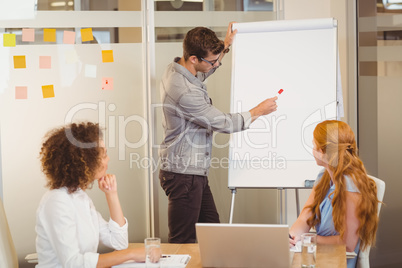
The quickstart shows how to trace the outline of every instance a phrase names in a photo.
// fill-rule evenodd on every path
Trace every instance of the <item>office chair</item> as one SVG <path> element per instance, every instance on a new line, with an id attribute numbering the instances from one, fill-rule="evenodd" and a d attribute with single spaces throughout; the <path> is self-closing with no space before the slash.
<path id="1" fill-rule="evenodd" d="M 364 251 L 360 250 L 358 255 L 357 260 L 356 268 L 370 268 L 369 258 L 370 246 L 368 246 Z M 375 177 L 369 175 L 370 178 L 374 180 L 377 186 L 377 196 L 378 200 L 382 202 L 384 196 L 385 188 L 385 182 Z M 381 207 L 381 203 L 379 203 L 378 206 L 378 215 L 379 215 Z"/>
<path id="2" fill-rule="evenodd" d="M 5 212 L 2 201 L 0 198 L 0 267 L 14 268 L 18 268 L 18 259 L 14 244 L 12 238 L 9 227 Z"/>

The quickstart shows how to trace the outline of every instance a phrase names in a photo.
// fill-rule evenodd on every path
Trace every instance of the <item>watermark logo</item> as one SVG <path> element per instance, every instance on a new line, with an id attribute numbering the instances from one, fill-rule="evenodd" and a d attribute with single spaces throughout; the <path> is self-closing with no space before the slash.
<path id="1" fill-rule="evenodd" d="M 241 148 L 245 147 L 257 150 L 267 150 L 267 155 L 255 157 L 250 153 L 242 156 L 241 161 L 235 161 L 239 165 L 252 165 L 256 168 L 286 168 L 286 156 L 279 156 L 270 149 L 278 149 L 278 135 L 282 127 L 288 119 L 286 114 L 279 115 L 273 114 L 258 118 L 247 131 L 242 132 L 241 135 L 233 135 L 230 141 L 218 145 L 212 133 L 217 130 L 226 133 L 232 133 L 241 130 L 241 126 L 236 125 L 238 121 L 228 120 L 228 116 L 221 114 L 213 118 L 205 116 L 193 117 L 175 106 L 171 105 L 152 104 L 151 115 L 152 121 L 141 115 L 115 115 L 116 105 L 112 103 L 100 102 L 96 103 L 85 102 L 75 105 L 68 111 L 65 117 L 65 124 L 73 123 L 74 118 L 89 112 L 96 112 L 100 126 L 105 127 L 106 131 L 104 138 L 110 148 L 118 148 L 118 160 L 125 161 L 128 154 L 130 167 L 147 168 L 154 170 L 161 165 L 159 158 L 150 159 L 133 152 L 127 149 L 139 149 L 152 143 L 149 148 L 160 149 L 162 141 L 158 142 L 157 138 L 161 136 L 162 127 L 151 125 L 156 123 L 155 118 L 163 118 L 162 108 L 170 116 L 169 120 L 174 120 L 174 122 L 163 120 L 167 135 L 172 135 L 172 140 L 162 144 L 163 148 L 171 146 L 180 146 L 184 144 L 193 150 L 207 150 L 212 145 L 217 148 Z M 312 137 L 308 130 L 325 120 L 336 118 L 336 101 L 326 105 L 323 109 L 319 109 L 310 114 L 301 124 L 301 146 L 312 156 L 313 147 L 309 141 Z M 210 166 L 214 168 L 225 168 L 230 159 L 223 158 L 205 158 L 201 160 L 207 162 L 199 166 Z M 84 148 L 96 146 L 96 144 L 79 142 L 73 136 L 71 132 L 66 135 L 72 143 Z M 136 139 L 127 135 L 127 129 L 131 128 L 135 125 Z M 175 130 L 170 126 L 176 125 Z M 206 138 L 200 139 L 204 134 Z M 159 133 L 155 130 L 159 128 Z M 255 137 L 265 137 L 260 139 Z"/>
<path id="2" fill-rule="evenodd" d="M 205 158 L 205 154 L 196 154 L 194 160 L 194 165 L 202 168 L 223 169 L 228 169 L 230 165 L 232 168 L 247 169 L 287 169 L 287 162 L 285 157 L 279 156 L 275 153 L 267 150 L 267 154 L 261 157 L 253 156 L 249 153 L 243 155 L 235 154 L 233 158 L 223 157 L 219 158 L 217 157 Z M 144 156 L 138 153 L 130 153 L 129 164 L 131 169 L 149 169 L 153 172 L 157 171 L 163 164 L 167 164 L 160 158 L 156 159 Z M 177 167 L 182 172 L 186 172 L 190 164 L 190 158 L 183 162 L 178 159 L 172 159 L 169 164 Z"/>

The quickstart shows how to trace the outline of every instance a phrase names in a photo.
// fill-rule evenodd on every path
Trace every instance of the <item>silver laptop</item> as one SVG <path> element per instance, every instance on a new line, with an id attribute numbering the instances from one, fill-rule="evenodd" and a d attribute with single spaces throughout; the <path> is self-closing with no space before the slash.
<path id="1" fill-rule="evenodd" d="M 249 268 L 254 267 L 265 267 L 286 268 L 290 267 L 290 260 L 289 241 L 288 237 L 289 229 L 288 225 L 247 224 L 218 224 L 196 223 L 196 231 L 202 264 L 203 267 L 245 267 Z"/>

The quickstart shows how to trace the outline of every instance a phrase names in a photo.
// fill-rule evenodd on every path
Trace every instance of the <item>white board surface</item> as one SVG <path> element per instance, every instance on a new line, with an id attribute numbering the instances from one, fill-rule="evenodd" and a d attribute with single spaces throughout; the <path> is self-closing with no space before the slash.
<path id="1" fill-rule="evenodd" d="M 275 21 L 234 24 L 233 28 L 238 30 L 233 46 L 233 58 L 231 102 L 231 112 L 239 112 L 249 110 L 265 99 L 275 96 L 280 89 L 284 90 L 277 101 L 278 110 L 272 114 L 258 118 L 248 130 L 233 134 L 231 138 L 229 157 L 229 188 L 260 188 L 303 187 L 306 179 L 313 181 L 321 168 L 316 165 L 312 152 L 312 133 L 317 123 L 327 119 L 335 119 L 337 111 L 336 93 L 337 73 L 337 32 L 336 21 L 332 19 L 325 19 L 286 21 Z"/>

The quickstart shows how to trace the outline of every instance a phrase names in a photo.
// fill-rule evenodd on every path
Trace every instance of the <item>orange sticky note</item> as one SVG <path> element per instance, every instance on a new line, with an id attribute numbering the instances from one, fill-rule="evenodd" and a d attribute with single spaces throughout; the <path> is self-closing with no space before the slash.
<path id="1" fill-rule="evenodd" d="M 113 78 L 108 77 L 104 77 L 103 79 L 102 77 L 102 90 L 113 90 Z"/>
<path id="2" fill-rule="evenodd" d="M 46 85 L 42 86 L 43 99 L 44 98 L 50 98 L 55 97 L 54 90 L 54 89 L 53 85 Z"/>
<path id="3" fill-rule="evenodd" d="M 20 68 L 26 68 L 26 61 L 25 56 L 13 56 L 14 62 L 14 67 L 15 69 Z"/>
<path id="4" fill-rule="evenodd" d="M 43 32 L 43 41 L 46 42 L 56 42 L 56 29 L 44 29 Z"/>
<path id="5" fill-rule="evenodd" d="M 16 45 L 16 35 L 14 34 L 3 34 L 3 46 L 6 47 L 15 47 Z"/>
<path id="6" fill-rule="evenodd" d="M 102 50 L 102 62 L 106 63 L 107 62 L 114 62 L 113 55 L 113 50 Z"/>
<path id="7" fill-rule="evenodd" d="M 63 43 L 66 44 L 73 44 L 75 43 L 75 39 L 76 33 L 72 31 L 64 31 L 63 38 Z"/>
<path id="8" fill-rule="evenodd" d="M 82 42 L 91 41 L 94 39 L 93 36 L 92 32 L 92 28 L 87 28 L 85 29 L 81 29 L 81 34 Z"/>
<path id="9" fill-rule="evenodd" d="M 25 86 L 16 86 L 15 89 L 15 99 L 27 99 L 27 87 Z"/>
<path id="10" fill-rule="evenodd" d="M 35 40 L 35 29 L 30 29 L 24 28 L 26 29 L 22 29 L 22 41 L 25 42 L 34 42 Z"/>
<path id="11" fill-rule="evenodd" d="M 39 56 L 39 68 L 42 69 L 50 69 L 51 67 L 51 56 Z"/>

